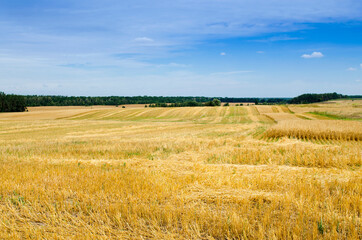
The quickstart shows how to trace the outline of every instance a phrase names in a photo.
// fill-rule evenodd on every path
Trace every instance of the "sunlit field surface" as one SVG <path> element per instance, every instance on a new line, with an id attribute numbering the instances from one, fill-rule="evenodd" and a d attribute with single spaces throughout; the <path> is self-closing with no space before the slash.
<path id="1" fill-rule="evenodd" d="M 362 205 L 362 121 L 362 101 L 345 100 L 311 105 L 160 108 L 147 108 L 143 106 L 109 107 L 47 107 L 31 108 L 25 113 L 0 113 L 0 239 L 317 239 L 362 239 L 361 209 Z"/>

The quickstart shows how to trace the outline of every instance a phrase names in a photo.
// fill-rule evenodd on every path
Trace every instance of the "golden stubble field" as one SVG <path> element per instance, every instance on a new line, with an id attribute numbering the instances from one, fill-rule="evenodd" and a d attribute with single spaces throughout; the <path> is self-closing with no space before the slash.
<path id="1" fill-rule="evenodd" d="M 145 108 L 128 106 L 124 109 L 113 107 L 54 107 L 30 108 L 28 113 L 0 113 L 0 239 L 317 239 L 362 239 L 361 209 L 362 205 L 362 124 L 361 119 L 362 101 L 355 100 L 296 106 L 249 106 L 177 108 Z"/>

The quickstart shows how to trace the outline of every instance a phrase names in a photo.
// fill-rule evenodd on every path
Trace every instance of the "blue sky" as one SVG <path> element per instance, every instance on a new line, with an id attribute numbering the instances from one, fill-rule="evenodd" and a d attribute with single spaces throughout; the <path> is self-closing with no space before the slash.
<path id="1" fill-rule="evenodd" d="M 362 1 L 358 0 L 180 0 L 167 1 L 163 0 L 148 1 L 144 0 L 122 1 L 114 0 L 1 0 L 0 8 L 0 91 L 19 94 L 33 94 L 105 96 L 109 95 L 132 96 L 136 95 L 191 96 L 270 97 L 291 97 L 308 92 L 337 92 L 345 94 L 362 94 Z"/>

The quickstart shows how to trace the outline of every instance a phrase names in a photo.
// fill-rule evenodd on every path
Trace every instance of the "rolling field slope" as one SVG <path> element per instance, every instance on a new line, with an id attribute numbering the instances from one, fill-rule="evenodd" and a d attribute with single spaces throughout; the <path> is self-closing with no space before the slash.
<path id="1" fill-rule="evenodd" d="M 362 123 L 358 117 L 361 101 L 346 101 L 327 104 L 300 106 L 255 106 L 160 108 L 73 107 L 69 108 L 30 108 L 29 112 L 0 114 L 0 239 L 292 239 L 362 239 L 361 209 L 362 205 Z M 323 119 L 310 113 L 316 111 L 329 113 Z M 347 119 L 335 119 L 330 116 L 340 116 Z"/>
<path id="2" fill-rule="evenodd" d="M 226 107 L 222 108 L 194 107 L 189 107 L 185 108 L 155 108 L 135 109 L 131 108 L 125 109 L 95 110 L 82 113 L 64 119 L 82 120 L 86 119 L 97 120 L 109 120 L 132 121 L 173 121 L 173 122 L 177 121 L 182 122 L 189 121 L 199 123 L 242 123 L 251 122 L 248 118 L 246 109 L 242 107 Z"/>

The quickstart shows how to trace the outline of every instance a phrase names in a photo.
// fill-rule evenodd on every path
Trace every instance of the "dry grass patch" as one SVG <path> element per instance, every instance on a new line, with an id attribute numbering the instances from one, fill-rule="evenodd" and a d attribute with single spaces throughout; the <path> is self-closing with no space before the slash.
<path id="1" fill-rule="evenodd" d="M 351 119 L 360 120 L 362 119 L 362 100 L 340 100 L 338 101 L 331 101 L 319 103 L 312 104 L 298 105 L 290 105 L 289 108 L 294 112 L 300 114 L 311 112 L 315 112 L 326 113 L 330 115 L 334 115 L 343 118 Z M 329 118 L 324 118 L 327 119 Z"/>

